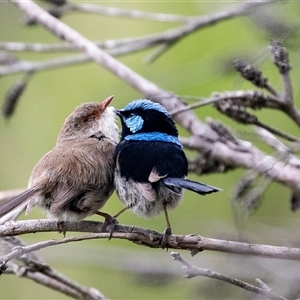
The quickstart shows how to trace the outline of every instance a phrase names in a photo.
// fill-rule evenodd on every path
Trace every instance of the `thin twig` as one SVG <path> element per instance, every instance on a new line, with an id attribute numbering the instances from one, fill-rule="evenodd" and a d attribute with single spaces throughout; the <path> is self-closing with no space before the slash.
<path id="1" fill-rule="evenodd" d="M 170 254 L 174 260 L 179 262 L 183 265 L 183 269 L 185 273 L 185 278 L 192 278 L 198 276 L 203 276 L 220 280 L 231 284 L 244 289 L 251 292 L 262 295 L 274 300 L 285 300 L 287 299 L 278 295 L 274 292 L 266 285 L 262 287 L 257 287 L 246 282 L 214 271 L 207 269 L 197 267 L 191 264 L 181 257 L 181 255 L 177 252 L 173 252 Z"/>
<path id="2" fill-rule="evenodd" d="M 24 277 L 34 281 L 46 287 L 62 293 L 73 298 L 78 299 L 80 298 L 80 293 L 79 293 L 71 288 L 60 282 L 52 279 L 50 278 L 46 275 L 41 272 L 32 269 L 32 268 L 24 266 L 20 266 L 17 264 L 12 262 L 8 262 L 7 265 L 7 269 L 4 274 L 11 274 L 11 273 L 15 274 L 19 277 Z"/>
<path id="3" fill-rule="evenodd" d="M 149 20 L 163 22 L 168 22 L 185 23 L 194 17 L 186 17 L 178 15 L 171 14 L 157 13 L 153 13 L 145 12 L 138 10 L 133 10 L 123 9 L 115 7 L 109 7 L 96 4 L 84 3 L 75 3 L 77 4 L 72 4 L 71 8 L 77 11 L 96 14 L 100 14 L 108 16 L 128 18 L 135 19 Z"/>
<path id="4" fill-rule="evenodd" d="M 79 54 L 77 55 L 71 55 L 52 59 L 41 61 L 36 62 L 24 61 L 19 61 L 13 64 L 6 66 L 0 66 L 0 75 L 4 75 L 15 74 L 22 72 L 31 72 L 42 71 L 51 69 L 56 68 L 60 68 L 72 65 L 89 62 L 93 59 L 86 54 Z M 131 42 L 122 46 L 105 50 L 109 55 L 114 56 L 121 56 L 129 53 L 133 53 L 144 49 L 146 47 L 140 43 L 133 43 Z M 35 44 L 31 47 L 38 48 L 39 46 Z M 24 47 L 30 47 L 30 45 L 24 45 Z M 46 52 L 46 49 L 50 49 L 50 45 L 49 48 L 44 48 Z"/>
<path id="5" fill-rule="evenodd" d="M 210 98 L 205 99 L 201 101 L 181 108 L 170 112 L 171 116 L 193 109 L 197 108 L 222 101 L 230 100 L 234 103 L 239 101 L 245 106 L 249 106 L 253 108 L 258 107 L 269 107 L 273 108 L 277 107 L 278 109 L 281 107 L 281 103 L 274 97 L 260 94 L 256 91 L 231 91 L 229 92 L 225 92 L 220 94 L 216 94 Z M 253 124 L 261 127 L 281 137 L 293 142 L 299 142 L 300 139 L 294 136 L 288 134 L 282 131 L 262 122 L 258 120 L 254 120 L 246 124 Z M 258 98 L 259 97 L 260 101 L 258 104 Z M 239 117 L 242 115 L 238 113 Z"/>
<path id="6" fill-rule="evenodd" d="M 209 15 L 197 17 L 193 17 L 187 24 L 177 29 L 172 29 L 160 34 L 149 35 L 145 37 L 137 38 L 132 38 L 122 39 L 118 41 L 114 40 L 110 40 L 105 42 L 99 42 L 95 43 L 100 47 L 106 48 L 117 47 L 121 45 L 125 46 L 129 43 L 131 46 L 127 52 L 123 50 L 123 54 L 135 51 L 138 49 L 144 49 L 160 43 L 165 44 L 175 42 L 196 30 L 215 24 L 218 22 L 235 17 L 244 15 L 249 13 L 249 9 L 253 9 L 266 4 L 274 2 L 274 0 L 247 2 L 243 4 L 238 4 L 227 10 Z M 72 50 L 75 48 L 65 44 L 57 45 L 29 44 L 16 43 L 0 43 L 0 49 L 4 50 L 19 51 L 59 51 Z M 33 68 L 27 69 L 21 69 L 19 64 L 19 68 L 12 68 L 12 70 L 6 67 L 0 67 L 0 75 L 4 75 L 34 70 Z M 88 61 L 90 59 L 74 58 L 66 58 L 69 63 L 74 64 Z M 32 15 L 31 9 L 27 9 L 27 14 Z M 45 68 L 51 67 L 46 61 L 45 63 Z M 135 44 L 137 48 L 134 47 L 130 44 Z M 19 1 L 9 0 L 15 3 Z M 22 8 L 26 10 L 26 5 Z M 115 56 L 120 54 L 114 53 Z M 36 14 L 33 18 L 37 18 Z M 63 67 L 66 64 L 62 64 Z M 53 23 L 52 19 L 51 26 Z M 76 46 L 76 44 L 72 43 Z"/>
<path id="7" fill-rule="evenodd" d="M 255 127 L 256 133 L 260 136 L 262 140 L 275 150 L 279 155 L 278 159 L 280 159 L 286 162 L 296 166 L 300 169 L 300 159 L 293 153 L 300 149 L 300 145 L 298 143 L 292 146 L 293 147 L 288 147 L 274 136 L 271 132 L 260 127 Z"/>
<path id="8" fill-rule="evenodd" d="M 165 52 L 169 49 L 170 45 L 172 45 L 175 43 L 163 43 L 158 46 L 149 54 L 144 58 L 144 62 L 148 64 L 151 63 L 152 63 L 161 56 Z"/>
<path id="9" fill-rule="evenodd" d="M 217 97 L 213 97 L 201 100 L 202 101 L 193 104 L 187 105 L 181 108 L 170 112 L 171 117 L 172 116 L 174 116 L 177 114 L 194 109 L 208 105 L 212 104 L 219 101 L 223 100 L 227 98 L 227 96 L 215 96 Z M 181 98 L 183 98 L 182 96 Z"/>
<path id="10" fill-rule="evenodd" d="M 255 2 L 249 1 L 244 1 L 243 3 L 239 3 L 219 12 L 214 13 L 203 16 L 198 17 L 191 20 L 178 29 L 171 29 L 165 33 L 165 45 L 168 46 L 162 53 L 165 53 L 168 48 L 173 45 L 178 41 L 182 39 L 192 33 L 204 27 L 214 25 L 218 22 L 226 20 L 231 19 L 238 16 L 248 15 L 253 10 L 258 9 L 260 6 L 275 2 L 272 0 L 260 0 Z M 158 57 L 156 54 L 156 60 Z"/>
<path id="11" fill-rule="evenodd" d="M 300 138 L 298 138 L 280 130 L 262 122 L 258 120 L 254 123 L 253 124 L 263 128 L 278 136 L 283 138 L 289 141 L 294 142 L 300 142 Z"/>
<path id="12" fill-rule="evenodd" d="M 69 43 L 60 43 L 56 44 L 38 43 L 14 42 L 0 42 L 0 50 L 8 51 L 21 52 L 26 51 L 51 53 L 54 52 L 78 51 L 78 47 L 75 46 Z M 134 50 L 131 50 L 134 45 L 139 47 L 140 49 L 144 49 L 151 46 L 155 45 L 157 43 L 153 37 L 155 35 L 148 35 L 140 37 L 130 37 L 118 39 L 110 39 L 103 41 L 94 41 L 94 44 L 103 49 L 111 49 L 128 47 L 129 48 L 128 52 Z M 119 55 L 116 52 L 115 55 Z M 149 43 L 149 39 L 151 40 Z"/>
<path id="13" fill-rule="evenodd" d="M 235 91 L 228 91 L 221 93 L 213 93 L 211 97 L 204 99 L 202 99 L 198 102 L 188 105 L 176 110 L 169 112 L 173 116 L 180 113 L 214 103 L 225 100 L 230 100 L 235 103 L 239 101 L 244 106 L 253 108 L 257 107 L 262 108 L 264 107 L 269 108 L 275 108 L 279 109 L 281 105 L 276 97 L 272 96 L 266 95 L 261 92 L 253 90 L 246 91 L 240 90 Z M 181 98 L 185 100 L 185 96 L 177 96 Z"/>
<path id="14" fill-rule="evenodd" d="M 93 288 L 88 288 L 68 278 L 50 267 L 33 252 L 29 252 L 15 258 L 22 264 L 18 265 L 10 261 L 6 264 L 7 269 L 4 273 L 12 272 L 19 276 L 25 277 L 45 286 L 61 292 L 69 296 L 73 297 L 77 299 L 96 299 L 94 300 L 106 299 L 99 291 Z M 2 247 L 3 252 L 7 254 L 11 252 L 16 248 L 22 248 L 26 246 L 19 237 L 5 237 L 1 239 Z M 2 269 L 6 267 L 3 264 Z"/>

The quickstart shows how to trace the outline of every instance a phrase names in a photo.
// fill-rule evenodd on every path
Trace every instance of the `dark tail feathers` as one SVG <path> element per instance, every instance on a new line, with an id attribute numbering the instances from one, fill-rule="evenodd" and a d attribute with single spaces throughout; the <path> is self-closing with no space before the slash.
<path id="1" fill-rule="evenodd" d="M 177 178 L 167 177 L 163 179 L 164 184 L 167 186 L 173 187 L 177 187 L 187 189 L 202 195 L 210 194 L 211 193 L 221 191 L 221 189 L 198 182 L 187 179 L 181 178 Z"/>
<path id="2" fill-rule="evenodd" d="M 33 189 L 29 189 L 19 195 L 0 204 L 0 217 L 2 217 L 12 210 L 14 209 L 23 203 L 29 198 L 35 194 L 36 193 L 35 189 L 31 188 Z"/>

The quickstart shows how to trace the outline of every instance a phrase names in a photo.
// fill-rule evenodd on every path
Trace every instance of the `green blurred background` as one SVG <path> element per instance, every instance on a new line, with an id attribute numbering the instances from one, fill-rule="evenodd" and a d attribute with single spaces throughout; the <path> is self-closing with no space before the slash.
<path id="1" fill-rule="evenodd" d="M 10 120 L 0 119 L 0 190 L 25 188 L 31 171 L 39 159 L 54 146 L 58 132 L 66 116 L 81 102 L 100 101 L 110 95 L 115 94 L 113 105 L 121 109 L 130 100 L 144 97 L 95 63 L 87 63 L 43 72 L 34 75 L 20 102 L 14 115 Z M 253 294 L 214 280 L 203 278 L 183 279 L 180 265 L 172 260 L 169 252 L 141 247 L 128 242 L 111 239 L 68 244 L 39 251 L 39 255 L 60 272 L 85 285 L 97 288 L 107 297 L 113 299 L 230 299 L 253 298 Z M 276 88 L 282 89 L 281 79 L 272 63 L 268 48 L 272 33 L 264 30 L 263 19 L 242 17 L 222 22 L 194 33 L 178 43 L 152 64 L 145 64 L 144 59 L 153 50 L 148 50 L 118 58 L 122 62 L 146 78 L 163 88 L 176 94 L 206 97 L 215 92 L 253 88 L 234 71 L 231 63 L 235 58 L 244 57 L 260 68 Z M 201 198 L 187 191 L 182 205 L 169 214 L 174 233 L 179 234 L 197 233 L 209 237 L 227 239 L 237 239 L 237 232 L 231 208 L 231 190 L 246 170 L 236 170 L 229 173 L 197 177 L 191 173 L 190 177 L 222 188 L 224 192 Z M 244 220 L 243 233 L 249 241 L 276 245 L 299 246 L 299 212 L 293 213 L 289 207 L 290 192 L 286 187 L 273 183 L 262 197 L 259 209 Z M 188 252 L 182 252 L 183 256 L 196 265 L 225 273 L 253 283 L 256 277 L 263 279 L 278 292 L 283 294 L 296 288 L 300 276 L 296 263 L 215 253 L 205 251 L 192 258 Z M 180 24 L 117 18 L 79 13 L 65 15 L 62 20 L 91 40 L 103 40 L 146 35 L 178 27 Z M 23 27 L 20 21 L 24 14 L 13 5 L 1 2 L 0 7 L 0 41 L 58 43 L 58 39 L 39 26 Z M 136 2 L 119 1 L 110 3 L 101 1 L 97 4 L 130 9 L 193 16 L 215 12 L 235 3 L 198 1 L 188 2 L 150 2 L 146 1 Z M 0 277 L 0 299 L 66 299 L 67 297 L 27 280 L 11 275 Z M 207 117 L 223 121 L 241 137 L 253 143 L 265 151 L 272 152 L 255 135 L 252 128 L 238 125 L 220 114 L 213 107 L 204 107 L 195 111 L 203 121 Z M 294 84 L 295 101 L 298 101 L 299 89 L 296 82 L 299 77 L 299 35 L 297 31 L 282 31 L 275 29 L 276 38 L 281 38 L 289 50 L 293 69 L 291 74 Z M 297 25 L 300 7 L 298 3 L 289 2 L 284 5 L 275 5 L 266 12 L 280 24 Z M 297 136 L 300 131 L 284 114 L 271 110 L 266 110 L 255 113 L 265 122 Z M 163 232 L 165 226 L 164 215 L 148 220 L 143 220 L 128 212 L 120 216 L 119 223 L 156 229 Z M 0 99 L 4 98 L 7 90 L 22 74 L 0 77 Z M 27 53 L 15 53 L 23 59 L 36 61 L 58 57 L 64 54 Z M 59 233 L 29 235 L 22 237 L 27 244 L 60 237 Z M 114 214 L 122 208 L 115 194 L 105 207 L 104 211 Z M 36 207 L 29 216 L 21 216 L 22 219 L 45 218 Z M 287 274 L 293 274 L 294 283 Z"/>

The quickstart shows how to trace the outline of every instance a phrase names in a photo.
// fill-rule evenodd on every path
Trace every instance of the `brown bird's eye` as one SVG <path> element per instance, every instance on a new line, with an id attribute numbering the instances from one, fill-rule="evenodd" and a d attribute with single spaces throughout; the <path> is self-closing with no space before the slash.
<path id="1" fill-rule="evenodd" d="M 89 122 L 93 122 L 97 119 L 99 118 L 99 112 L 96 110 L 91 111 L 88 115 L 87 113 L 82 119 L 84 123 Z"/>
<path id="2" fill-rule="evenodd" d="M 86 121 L 89 122 L 91 122 L 95 121 L 95 116 L 92 115 L 88 117 Z"/>

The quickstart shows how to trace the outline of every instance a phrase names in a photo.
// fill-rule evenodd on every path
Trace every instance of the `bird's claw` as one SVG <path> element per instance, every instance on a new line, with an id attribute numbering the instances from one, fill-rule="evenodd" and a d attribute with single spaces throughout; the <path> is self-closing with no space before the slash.
<path id="1" fill-rule="evenodd" d="M 58 232 L 63 234 L 64 238 L 66 237 L 66 231 L 65 222 L 63 221 L 57 221 L 57 228 Z"/>
<path id="2" fill-rule="evenodd" d="M 120 223 L 118 221 L 115 217 L 111 216 L 108 216 L 110 217 L 106 217 L 104 222 L 101 228 L 101 230 L 105 232 L 109 232 L 110 233 L 108 241 L 109 240 L 111 239 L 116 226 Z"/>

